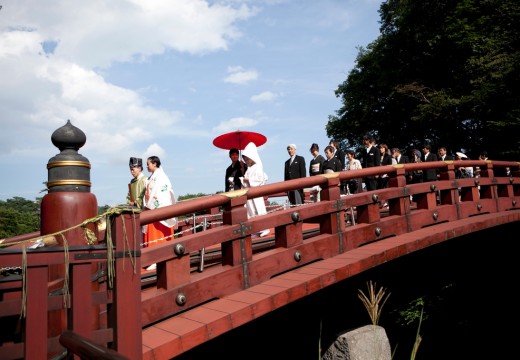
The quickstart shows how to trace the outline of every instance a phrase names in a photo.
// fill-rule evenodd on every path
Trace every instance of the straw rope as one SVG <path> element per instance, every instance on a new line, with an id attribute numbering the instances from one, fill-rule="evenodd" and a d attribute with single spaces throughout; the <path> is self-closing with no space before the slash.
<path id="1" fill-rule="evenodd" d="M 103 213 L 88 219 L 79 224 L 60 231 L 42 236 L 5 244 L 0 243 L 0 248 L 20 244 L 22 245 L 22 296 L 20 318 L 26 318 L 27 302 L 27 253 L 26 248 L 28 244 L 45 244 L 44 238 L 57 236 L 61 236 L 63 242 L 64 260 L 64 282 L 62 290 L 63 296 L 63 304 L 64 308 L 70 308 L 69 271 L 70 262 L 69 253 L 69 246 L 65 233 L 76 228 L 82 228 L 85 242 L 89 245 L 93 245 L 97 240 L 95 233 L 87 227 L 89 224 L 99 222 L 102 218 L 107 217 L 107 229 L 106 233 L 108 278 L 109 286 L 113 288 L 113 280 L 115 276 L 114 265 L 114 248 L 111 233 L 111 217 L 118 215 L 124 212 L 131 212 L 133 215 L 134 226 L 136 219 L 135 214 L 139 213 L 143 210 L 125 207 L 113 207 Z M 126 248 L 130 249 L 124 222 L 124 218 L 122 218 L 123 223 L 124 245 L 124 254 L 126 255 Z M 136 271 L 136 267 L 135 260 L 132 253 L 128 251 L 129 258 L 133 266 L 134 274 Z M 134 234 L 134 246 L 136 245 L 137 239 Z"/>

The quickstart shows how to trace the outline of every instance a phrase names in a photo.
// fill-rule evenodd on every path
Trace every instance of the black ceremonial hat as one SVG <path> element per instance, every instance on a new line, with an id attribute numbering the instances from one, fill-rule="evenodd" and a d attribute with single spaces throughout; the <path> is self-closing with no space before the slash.
<path id="1" fill-rule="evenodd" d="M 131 167 L 135 167 L 137 166 L 142 167 L 142 160 L 141 158 L 131 157 L 129 161 L 129 166 Z"/>

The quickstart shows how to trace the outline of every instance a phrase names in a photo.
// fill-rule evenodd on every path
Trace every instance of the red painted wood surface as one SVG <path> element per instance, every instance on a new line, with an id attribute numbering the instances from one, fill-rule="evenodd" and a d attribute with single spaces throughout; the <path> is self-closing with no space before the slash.
<path id="1" fill-rule="evenodd" d="M 108 219 L 114 247 L 109 256 L 106 236 L 99 234 L 98 244 L 72 246 L 67 253 L 70 278 L 71 305 L 67 312 L 67 329 L 132 359 L 169 359 L 271 311 L 380 264 L 421 249 L 476 231 L 520 220 L 520 183 L 519 162 L 466 161 L 462 165 L 482 167 L 483 177 L 468 179 L 455 179 L 454 170 L 463 163 L 455 161 L 382 167 L 299 179 L 185 201 L 169 207 L 137 214 L 123 212 Z M 63 310 L 63 281 L 46 282 L 50 266 L 65 266 L 66 257 L 60 245 L 26 251 L 26 280 L 14 277 L 0 281 L 0 318 L 16 323 L 23 305 L 27 307 L 27 316 L 19 322 L 19 336 L 3 340 L 0 350 L 1 358 L 12 359 L 20 358 L 37 359 L 64 350 L 57 336 L 45 333 L 48 312 Z M 271 196 L 302 187 L 309 188 L 316 185 L 321 186 L 321 201 L 287 209 L 273 209 L 267 215 L 248 219 L 244 206 L 247 199 Z M 184 217 L 178 230 L 183 232 L 167 243 L 142 249 L 135 239 L 139 237 L 141 225 L 173 216 Z M 390 188 L 346 196 L 340 196 L 338 185 L 342 180 L 387 172 L 390 176 Z M 439 168 L 441 181 L 406 185 L 404 172 L 421 167 Z M 24 260 L 19 246 L 0 250 L 0 267 L 21 267 Z M 263 238 L 254 239 L 251 235 L 265 228 L 272 229 L 267 241 Z M 141 269 L 157 262 L 156 280 Z M 208 261 L 201 272 L 198 268 L 202 249 L 207 251 Z M 209 225 L 205 231 L 189 231 L 204 221 Z M 191 215 L 205 209 L 211 209 L 205 217 Z M 388 208 L 380 209 L 379 200 L 387 201 Z M 22 286 L 26 287 L 27 301 L 22 300 Z M 96 274 L 89 274 L 89 268 L 97 268 Z M 508 176 L 505 172 L 506 166 L 512 171 Z M 114 272 L 109 284 L 109 270 Z M 94 307 L 100 314 L 91 314 Z M 210 254 L 220 261 L 210 260 Z"/>

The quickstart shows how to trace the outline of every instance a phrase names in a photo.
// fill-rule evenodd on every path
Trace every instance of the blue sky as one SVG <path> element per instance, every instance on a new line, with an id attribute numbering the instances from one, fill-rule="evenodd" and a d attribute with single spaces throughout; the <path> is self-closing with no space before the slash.
<path id="1" fill-rule="evenodd" d="M 38 0 L 2 0 L 0 12 L 0 125 L 2 129 L 0 145 L 0 201 L 19 196 L 32 200 L 46 194 L 44 182 L 48 180 L 47 161 L 60 152 L 51 142 L 51 134 L 69 120 L 86 134 L 87 142 L 78 152 L 91 162 L 91 192 L 95 194 L 99 206 L 124 204 L 130 175 L 128 164 L 129 157 L 159 156 L 178 196 L 198 193 L 211 194 L 222 191 L 225 169 L 230 163 L 227 150 L 217 148 L 211 143 L 215 137 L 237 129 L 262 133 L 268 140 L 259 150 L 270 183 L 282 181 L 287 144 L 294 143 L 308 164 L 311 159 L 309 148 L 313 142 L 319 143 L 321 153 L 329 141 L 325 131 L 327 120 L 342 105 L 333 92 L 353 68 L 359 45 L 365 47 L 379 36 L 379 0 L 274 0 L 212 1 L 190 0 L 105 1 L 55 0 L 50 2 Z"/>

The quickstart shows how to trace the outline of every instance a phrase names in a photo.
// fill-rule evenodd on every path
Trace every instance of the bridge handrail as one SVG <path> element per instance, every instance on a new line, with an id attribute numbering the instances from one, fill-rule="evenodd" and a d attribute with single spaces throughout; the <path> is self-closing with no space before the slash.
<path id="1" fill-rule="evenodd" d="M 235 198 L 244 195 L 248 200 L 253 198 L 264 197 L 277 193 L 282 193 L 292 190 L 304 188 L 311 188 L 318 185 L 324 185 L 332 178 L 337 178 L 341 181 L 379 175 L 387 174 L 391 177 L 395 177 L 400 168 L 406 172 L 431 169 L 447 171 L 451 167 L 455 168 L 473 166 L 477 166 L 485 171 L 493 169 L 498 169 L 504 172 L 506 168 L 510 168 L 511 173 L 518 172 L 520 167 L 520 162 L 489 160 L 449 160 L 445 161 L 427 162 L 381 166 L 349 171 L 343 171 L 330 174 L 324 174 L 274 183 L 256 187 L 223 193 L 192 199 L 169 206 L 154 210 L 143 212 L 140 217 L 141 225 L 145 225 L 157 221 L 203 210 L 209 207 L 221 206 L 227 203 L 230 198 Z"/>
<path id="2" fill-rule="evenodd" d="M 129 358 L 121 355 L 115 351 L 104 346 L 103 345 L 95 344 L 89 339 L 82 336 L 71 331 L 64 331 L 59 338 L 59 342 L 74 355 L 78 355 L 82 359 L 89 359 L 112 360 L 129 360 Z"/>
<path id="3" fill-rule="evenodd" d="M 108 249 L 102 240 L 99 245 L 71 248 L 69 254 L 74 297 L 78 302 L 72 307 L 74 332 L 94 338 L 100 343 L 112 343 L 120 354 L 121 344 L 132 344 L 132 349 L 122 353 L 136 355 L 141 349 L 135 327 L 142 328 L 212 300 L 249 287 L 300 266 L 334 256 L 369 243 L 445 222 L 455 221 L 488 213 L 518 210 L 517 202 L 520 198 L 519 162 L 463 160 L 387 166 L 310 177 L 188 200 L 168 207 L 135 214 L 114 215 L 112 230 L 115 283 L 113 287 L 107 285 L 109 265 L 104 265 L 95 281 L 101 283 L 99 291 L 92 292 L 83 285 L 91 283 L 90 265 L 94 263 L 108 263 Z M 32 339 L 38 336 L 34 323 L 47 321 L 47 311 L 62 308 L 61 295 L 51 292 L 46 280 L 50 266 L 66 264 L 62 248 L 58 246 L 26 251 L 27 288 L 33 297 L 27 305 L 32 315 L 25 329 L 30 332 L 24 336 L 26 352 L 39 353 L 46 347 L 56 349 L 57 339 Z M 131 241 L 140 233 L 140 225 L 175 216 L 180 216 L 215 207 L 222 207 L 222 226 L 178 238 L 142 250 Z M 245 204 L 248 199 L 282 193 L 292 189 L 312 187 L 321 186 L 321 201 L 279 211 L 248 219 Z M 389 174 L 389 188 L 341 197 L 338 185 L 346 179 Z M 216 245 L 221 253 L 220 265 L 197 271 L 191 269 L 189 256 Z M 106 328 L 94 330 L 84 328 L 90 306 L 107 305 L 109 315 Z M 418 169 L 439 169 L 440 181 L 407 185 L 404 173 Z M 252 234 L 267 228 L 274 228 L 276 236 L 269 246 L 256 254 L 253 248 Z M 21 298 L 8 296 L 0 308 L 0 317 L 19 314 L 23 303 Z M 455 168 L 469 165 L 482 167 L 481 178 L 455 179 Z M 2 249 L 0 253 L 1 264 L 20 265 L 22 251 L 18 249 Z M 19 280 L 0 283 L 0 294 L 21 295 L 24 284 Z M 157 262 L 156 278 L 144 283 L 135 270 Z M 317 229 L 310 239 L 303 239 L 303 223 L 316 224 Z M 389 203 L 388 213 L 382 216 L 378 200 L 383 199 Z M 20 355 L 19 344 L 7 344 L 2 348 Z M 354 207 L 356 214 L 356 225 L 347 227 L 346 217 L 354 219 Z M 141 293 L 135 292 L 135 288 L 143 288 Z M 41 294 L 41 298 L 34 299 L 35 294 Z M 411 196 L 415 205 L 411 207 Z"/>

